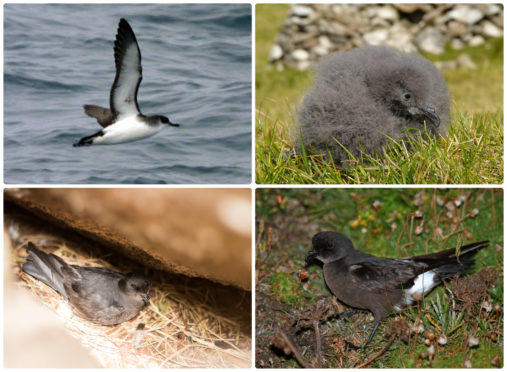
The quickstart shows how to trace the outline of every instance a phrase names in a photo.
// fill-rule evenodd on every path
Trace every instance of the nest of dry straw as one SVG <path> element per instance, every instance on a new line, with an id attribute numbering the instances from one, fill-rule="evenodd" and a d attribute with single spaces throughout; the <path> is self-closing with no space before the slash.
<path id="1" fill-rule="evenodd" d="M 103 258 L 95 257 L 70 248 L 64 240 L 47 234 L 24 234 L 17 237 L 13 242 L 14 270 L 20 279 L 19 285 L 34 293 L 44 305 L 55 311 L 70 333 L 89 349 L 91 353 L 104 367 L 119 368 L 131 367 L 144 368 L 168 368 L 172 367 L 215 368 L 249 367 L 251 363 L 249 316 L 245 312 L 250 302 L 248 292 L 240 291 L 245 298 L 239 301 L 235 298 L 237 309 L 228 306 L 228 314 L 216 310 L 222 306 L 220 302 L 231 296 L 224 293 L 232 288 L 217 290 L 215 285 L 204 280 L 175 276 L 162 272 L 150 273 L 149 278 L 152 283 L 150 291 L 151 303 L 133 320 L 111 327 L 93 324 L 74 315 L 63 297 L 41 282 L 26 274 L 20 268 L 26 257 L 26 244 L 29 240 L 61 257 L 70 264 L 104 267 L 118 271 L 129 272 L 128 263 L 120 262 L 115 268 Z M 137 329 L 141 322 L 146 326 L 141 330 Z"/>

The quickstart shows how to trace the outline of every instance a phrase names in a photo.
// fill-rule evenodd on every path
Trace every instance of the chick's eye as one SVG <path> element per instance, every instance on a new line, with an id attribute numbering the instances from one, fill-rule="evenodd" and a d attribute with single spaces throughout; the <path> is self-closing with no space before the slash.
<path id="1" fill-rule="evenodd" d="M 411 94 L 407 92 L 403 94 L 403 96 L 405 100 L 407 100 L 411 99 Z"/>

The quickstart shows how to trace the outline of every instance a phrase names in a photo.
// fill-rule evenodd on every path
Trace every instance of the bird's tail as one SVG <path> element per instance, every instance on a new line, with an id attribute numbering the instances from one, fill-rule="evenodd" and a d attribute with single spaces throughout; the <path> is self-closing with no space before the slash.
<path id="1" fill-rule="evenodd" d="M 93 140 L 94 138 L 102 136 L 104 134 L 102 130 L 100 130 L 92 135 L 81 138 L 78 142 L 74 143 L 73 146 L 74 147 L 88 146 L 93 144 Z"/>
<path id="2" fill-rule="evenodd" d="M 32 242 L 28 242 L 28 246 L 27 251 L 30 253 L 22 267 L 23 271 L 43 282 L 68 299 L 68 296 L 63 285 L 64 277 L 62 270 L 69 266 L 62 259 L 52 254 L 47 254 L 38 249 Z"/>
<path id="3" fill-rule="evenodd" d="M 454 248 L 431 254 L 422 256 L 413 257 L 414 261 L 423 262 L 429 265 L 430 268 L 439 275 L 440 279 L 447 279 L 457 274 L 461 274 L 469 270 L 475 264 L 474 256 L 479 250 L 489 245 L 489 241 L 482 241 L 462 246 L 459 250 L 459 256 Z"/>

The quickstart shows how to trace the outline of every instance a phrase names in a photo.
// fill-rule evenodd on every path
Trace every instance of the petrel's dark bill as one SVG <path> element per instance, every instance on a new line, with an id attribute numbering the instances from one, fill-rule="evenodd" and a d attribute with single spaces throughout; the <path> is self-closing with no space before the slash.
<path id="1" fill-rule="evenodd" d="M 181 124 L 173 123 L 169 122 L 169 124 L 170 126 L 179 127 L 180 125 Z"/>
<path id="2" fill-rule="evenodd" d="M 315 259 L 318 254 L 316 253 L 318 252 L 311 250 L 313 251 L 308 252 L 307 256 L 305 258 L 305 262 L 308 263 Z"/>
<path id="3" fill-rule="evenodd" d="M 148 294 L 141 294 L 141 296 L 147 306 L 150 302 L 150 298 Z"/>
<path id="4" fill-rule="evenodd" d="M 421 110 L 424 116 L 434 125 L 438 127 L 440 124 L 440 119 L 438 115 L 437 116 L 436 111 L 433 107 L 429 107 L 429 106 Z"/>

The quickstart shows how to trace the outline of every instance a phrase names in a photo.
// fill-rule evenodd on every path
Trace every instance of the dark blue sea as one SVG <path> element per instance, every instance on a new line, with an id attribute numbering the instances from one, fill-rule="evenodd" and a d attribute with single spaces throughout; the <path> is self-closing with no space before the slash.
<path id="1" fill-rule="evenodd" d="M 4 6 L 4 182 L 10 184 L 242 184 L 251 183 L 251 4 L 70 4 L 9 4 Z M 113 45 L 120 18 L 126 18 L 135 32 L 142 53 L 143 80 L 138 91 L 138 102 L 142 112 L 149 115 L 158 114 L 168 116 L 172 122 L 181 124 L 180 128 L 168 127 L 152 137 L 134 142 L 116 145 L 72 148 L 72 144 L 82 137 L 97 132 L 101 127 L 83 112 L 82 104 L 93 104 L 108 107 L 110 88 L 115 76 Z"/>

